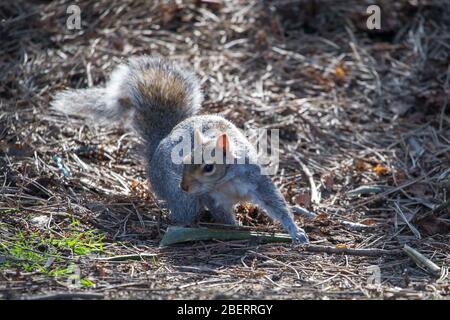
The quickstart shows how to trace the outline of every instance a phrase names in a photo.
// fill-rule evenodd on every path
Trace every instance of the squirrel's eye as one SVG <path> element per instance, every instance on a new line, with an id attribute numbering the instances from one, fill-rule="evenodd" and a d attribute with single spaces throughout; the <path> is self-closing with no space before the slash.
<path id="1" fill-rule="evenodd" d="M 214 165 L 210 164 L 206 164 L 205 166 L 204 164 L 203 171 L 206 173 L 211 173 L 214 169 Z"/>

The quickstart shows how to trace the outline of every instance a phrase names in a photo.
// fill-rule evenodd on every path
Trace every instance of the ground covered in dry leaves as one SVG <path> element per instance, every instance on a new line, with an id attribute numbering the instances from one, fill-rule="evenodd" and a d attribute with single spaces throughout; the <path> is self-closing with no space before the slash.
<path id="1" fill-rule="evenodd" d="M 450 7 L 447 1 L 418 0 L 400 1 L 332 1 L 320 0 L 240 1 L 203 0 L 179 1 L 75 1 L 81 8 L 81 30 L 66 29 L 66 10 L 71 1 L 7 1 L 0 3 L 0 169 L 0 299 L 40 297 L 44 295 L 71 298 L 198 298 L 355 299 L 378 298 L 436 299 L 449 298 L 450 286 L 447 267 L 450 261 L 449 209 L 450 171 L 449 69 L 450 53 Z M 279 174 L 273 178 L 289 201 L 318 213 L 316 219 L 295 218 L 307 231 L 313 244 L 347 250 L 343 253 L 312 252 L 290 244 L 261 244 L 254 241 L 198 242 L 163 248 L 157 247 L 169 223 L 167 212 L 149 193 L 139 139 L 122 128 L 89 125 L 80 118 L 67 118 L 48 109 L 52 96 L 62 88 L 102 85 L 114 66 L 129 55 L 160 54 L 190 66 L 199 74 L 205 94 L 204 113 L 221 113 L 242 128 L 280 128 L 281 145 Z M 237 214 L 244 225 L 260 230 L 283 231 L 250 205 L 237 207 Z M 401 252 L 406 243 L 441 267 L 440 273 L 432 275 Z M 366 30 L 366 7 L 374 2 L 382 6 L 382 30 Z M 385 249 L 387 253 L 357 255 L 357 249 Z"/>

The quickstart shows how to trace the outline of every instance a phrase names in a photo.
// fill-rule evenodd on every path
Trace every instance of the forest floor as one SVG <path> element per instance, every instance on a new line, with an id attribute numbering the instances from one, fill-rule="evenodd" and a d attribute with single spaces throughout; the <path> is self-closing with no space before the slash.
<path id="1" fill-rule="evenodd" d="M 195 0 L 176 4 L 158 1 L 78 1 L 81 12 L 81 30 L 69 30 L 66 25 L 68 1 L 20 1 L 0 3 L 0 270 L 0 299 L 56 298 L 239 299 L 449 299 L 450 291 L 448 268 L 450 264 L 450 120 L 449 115 L 450 7 L 446 1 L 331 1 L 321 0 L 247 1 Z M 296 222 L 306 230 L 313 245 L 329 248 L 328 252 L 313 252 L 305 247 L 288 244 L 263 244 L 256 241 L 200 241 L 159 248 L 159 243 L 169 224 L 168 211 L 154 200 L 147 182 L 139 137 L 118 126 L 105 127 L 89 124 L 81 118 L 67 117 L 48 109 L 53 95 L 61 89 L 103 85 L 114 66 L 131 55 L 159 54 L 191 67 L 199 75 L 205 95 L 202 113 L 221 113 L 241 128 L 280 129 L 280 167 L 273 179 L 291 204 L 302 206 L 318 214 L 314 220 L 296 216 Z M 283 232 L 282 228 L 251 205 L 241 205 L 236 213 L 242 224 L 250 229 Z M 381 30 L 368 30 L 366 8 L 374 2 L 381 6 Z M 415 263 L 403 250 L 405 243 L 441 268 L 435 272 Z"/>

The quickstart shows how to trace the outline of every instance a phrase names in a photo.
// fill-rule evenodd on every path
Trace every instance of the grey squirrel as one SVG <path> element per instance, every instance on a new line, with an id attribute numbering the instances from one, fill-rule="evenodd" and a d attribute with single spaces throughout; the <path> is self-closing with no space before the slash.
<path id="1" fill-rule="evenodd" d="M 261 174 L 261 168 L 257 163 L 257 155 L 253 146 L 234 124 L 218 115 L 196 115 L 203 99 L 198 79 L 192 72 L 164 59 L 147 56 L 131 57 L 127 64 L 120 64 L 113 72 L 105 88 L 93 88 L 64 91 L 57 93 L 52 103 L 53 108 L 66 113 L 86 116 L 91 115 L 94 119 L 110 121 L 129 121 L 145 142 L 149 181 L 153 191 L 158 198 L 166 202 L 173 222 L 180 225 L 194 225 L 200 212 L 205 207 L 210 211 L 215 221 L 227 224 L 235 224 L 234 207 L 238 202 L 247 201 L 261 206 L 269 216 L 280 222 L 296 243 L 305 243 L 309 241 L 304 231 L 295 224 L 291 211 L 284 198 L 268 175 Z M 182 156 L 182 163 L 173 161 L 174 150 L 179 145 L 184 133 L 193 143 Z M 219 159 L 226 156 L 226 161 L 211 161 L 200 155 L 200 162 L 193 161 L 198 152 L 209 148 Z M 244 164 L 236 160 L 242 153 L 245 158 Z"/>

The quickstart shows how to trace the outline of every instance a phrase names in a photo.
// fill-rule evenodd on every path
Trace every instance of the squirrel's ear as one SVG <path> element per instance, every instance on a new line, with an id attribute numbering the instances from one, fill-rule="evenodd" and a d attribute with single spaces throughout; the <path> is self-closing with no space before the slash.
<path id="1" fill-rule="evenodd" d="M 194 131 L 194 144 L 202 144 L 203 142 L 203 135 L 201 131 L 197 128 Z"/>
<path id="2" fill-rule="evenodd" d="M 231 147 L 231 143 L 227 133 L 222 133 L 222 135 L 221 133 L 217 139 L 216 144 L 216 146 L 217 148 L 223 150 L 223 152 L 230 152 L 232 148 Z"/>

